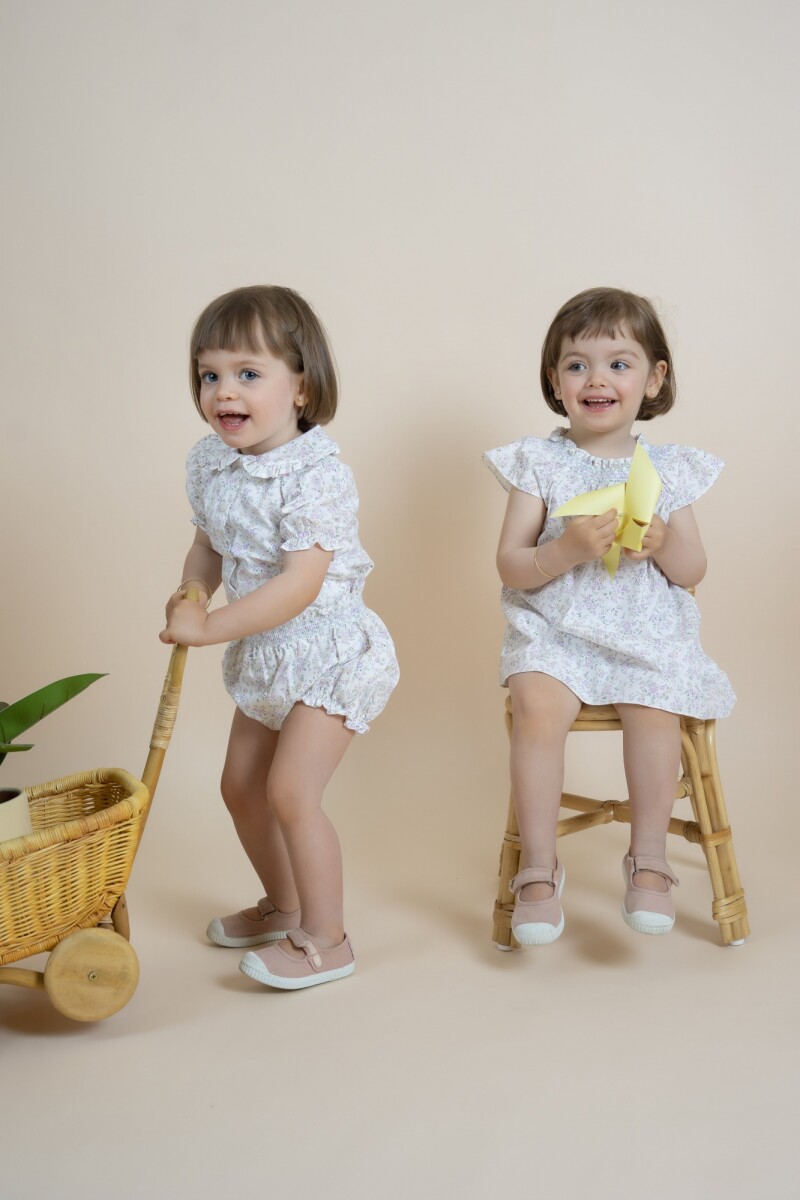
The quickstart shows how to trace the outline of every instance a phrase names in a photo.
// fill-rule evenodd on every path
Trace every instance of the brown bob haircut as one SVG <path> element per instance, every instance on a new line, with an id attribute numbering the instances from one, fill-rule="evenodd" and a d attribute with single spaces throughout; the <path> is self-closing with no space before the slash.
<path id="1" fill-rule="evenodd" d="M 645 298 L 619 289 L 606 287 L 586 290 L 568 300 L 555 316 L 543 343 L 540 376 L 542 392 L 549 407 L 562 416 L 567 416 L 564 406 L 556 397 L 548 375 L 548 370 L 557 368 L 564 339 L 574 339 L 582 336 L 615 338 L 624 331 L 643 347 L 652 368 L 659 360 L 667 363 L 667 371 L 657 397 L 644 399 L 636 419 L 646 421 L 669 411 L 675 403 L 676 389 L 671 354 L 663 328 L 651 302 Z"/>
<path id="2" fill-rule="evenodd" d="M 338 390 L 334 360 L 324 328 L 311 307 L 298 293 L 286 287 L 257 285 L 235 289 L 213 300 L 198 317 L 190 338 L 190 380 L 195 406 L 202 417 L 197 360 L 202 350 L 247 351 L 256 354 L 266 349 L 282 360 L 293 374 L 303 374 L 303 394 L 306 400 L 297 424 L 302 433 L 318 424 L 325 424 L 333 418 L 337 409 Z"/>

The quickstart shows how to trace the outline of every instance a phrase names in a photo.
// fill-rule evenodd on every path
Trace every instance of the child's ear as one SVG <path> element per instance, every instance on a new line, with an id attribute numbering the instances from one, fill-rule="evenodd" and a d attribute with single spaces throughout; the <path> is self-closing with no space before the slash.
<path id="1" fill-rule="evenodd" d="M 666 361 L 660 360 L 653 366 L 648 382 L 646 390 L 646 395 L 652 399 L 657 396 L 666 377 L 668 370 L 668 365 Z"/>
<path id="2" fill-rule="evenodd" d="M 547 377 L 556 398 L 560 399 L 560 390 L 558 386 L 558 374 L 556 368 L 547 368 Z"/>

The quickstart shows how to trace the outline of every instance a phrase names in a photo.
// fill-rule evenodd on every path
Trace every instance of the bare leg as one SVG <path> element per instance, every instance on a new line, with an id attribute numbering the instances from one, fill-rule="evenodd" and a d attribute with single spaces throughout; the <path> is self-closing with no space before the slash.
<path id="1" fill-rule="evenodd" d="M 631 837 L 631 854 L 665 858 L 668 826 L 675 800 L 681 746 L 679 717 L 673 713 L 637 705 L 616 704 L 623 728 L 623 757 L 631 807 L 632 826 Z M 651 871 L 638 871 L 633 878 L 637 886 L 666 893 L 669 886 L 663 877 Z"/>
<path id="2" fill-rule="evenodd" d="M 324 949 L 338 945 L 344 939 L 341 850 L 334 827 L 321 807 L 324 790 L 354 736 L 344 725 L 343 718 L 329 715 L 322 709 L 296 704 L 283 724 L 269 774 L 267 789 L 269 806 L 282 832 L 300 902 L 303 929 Z M 288 945 L 281 948 L 288 952 L 294 949 Z"/>
<path id="3" fill-rule="evenodd" d="M 511 744 L 511 786 L 522 846 L 522 859 L 525 866 L 552 867 L 556 865 L 556 827 L 563 787 L 565 742 L 567 734 L 580 709 L 581 700 L 561 682 L 543 673 L 526 672 L 513 675 L 508 679 L 513 707 L 513 726 Z M 552 886 L 545 883 L 526 884 L 519 892 L 520 899 L 532 901 L 551 898 Z"/>
<path id="4" fill-rule="evenodd" d="M 279 733 L 246 716 L 238 708 L 234 715 L 221 783 L 222 794 L 245 852 L 271 901 L 281 912 L 292 912 L 299 908 L 299 901 L 284 840 L 278 823 L 267 802 L 267 781 L 279 739 Z M 244 910 L 255 920 L 259 917 L 258 909 Z"/>

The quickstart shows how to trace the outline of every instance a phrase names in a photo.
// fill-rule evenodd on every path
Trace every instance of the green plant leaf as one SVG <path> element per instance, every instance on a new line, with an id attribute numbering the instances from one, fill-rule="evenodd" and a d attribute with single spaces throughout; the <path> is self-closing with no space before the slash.
<path id="1" fill-rule="evenodd" d="M 5 753 L 25 751 L 29 750 L 33 748 L 33 744 L 5 743 L 0 745 L 0 753 L 7 754 Z"/>
<path id="2" fill-rule="evenodd" d="M 105 674 L 83 674 L 64 678 L 48 685 L 0 710 L 0 741 L 7 743 L 47 716 L 101 678 Z"/>

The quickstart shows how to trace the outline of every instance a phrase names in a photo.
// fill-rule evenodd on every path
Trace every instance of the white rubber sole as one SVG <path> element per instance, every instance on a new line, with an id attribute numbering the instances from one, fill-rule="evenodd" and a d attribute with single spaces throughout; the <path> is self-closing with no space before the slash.
<path id="1" fill-rule="evenodd" d="M 637 911 L 632 914 L 628 913 L 622 900 L 622 913 L 625 923 L 636 932 L 656 936 L 668 934 L 674 926 L 676 918 L 670 918 L 663 914 L 641 911 Z"/>
<path id="2" fill-rule="evenodd" d="M 565 924 L 563 910 L 561 920 L 558 926 L 543 922 L 530 922 L 521 924 L 515 927 L 512 924 L 512 933 L 516 941 L 522 946 L 541 945 L 549 944 L 561 937 Z M 562 869 L 562 875 L 558 893 L 559 900 L 565 885 L 566 871 Z"/>
<path id="3" fill-rule="evenodd" d="M 548 923 L 526 923 L 512 929 L 513 935 L 520 945 L 525 946 L 550 944 L 559 938 L 563 931 L 565 923 L 563 913 L 559 926 L 553 926 Z"/>
<path id="4" fill-rule="evenodd" d="M 239 965 L 239 969 L 247 976 L 266 985 L 283 990 L 297 990 L 342 978 L 351 975 L 355 969 L 355 962 L 340 967 L 306 977 L 284 977 L 273 975 L 255 954 L 249 953 L 244 955 Z"/>
<path id="5" fill-rule="evenodd" d="M 226 936 L 221 919 L 214 917 L 207 928 L 206 935 L 209 941 L 216 945 L 228 948 L 237 948 L 241 949 L 256 946 L 264 945 L 275 941 L 284 940 L 288 934 L 284 931 L 257 934 L 249 937 L 234 938 Z"/>

